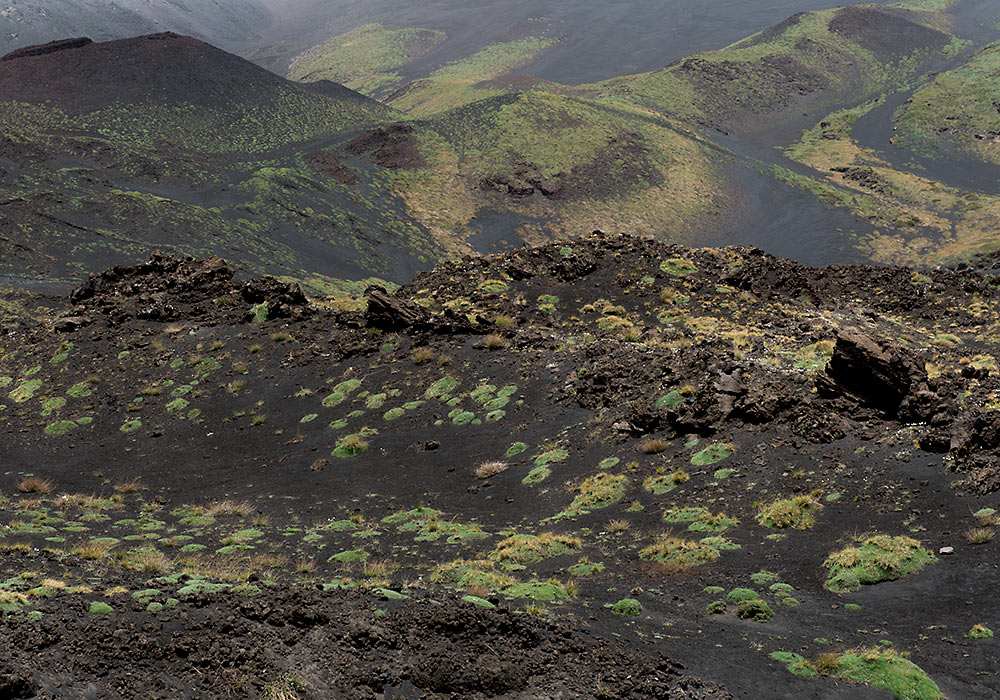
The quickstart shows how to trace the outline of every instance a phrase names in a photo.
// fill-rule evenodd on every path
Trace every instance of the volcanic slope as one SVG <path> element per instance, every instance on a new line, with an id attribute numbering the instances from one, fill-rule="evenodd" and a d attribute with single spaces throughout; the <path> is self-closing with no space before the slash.
<path id="1" fill-rule="evenodd" d="M 926 71 L 935 62 L 960 51 L 965 44 L 950 32 L 946 14 L 862 4 L 815 12 L 795 14 L 783 22 L 722 49 L 688 56 L 658 71 L 606 81 L 588 88 L 600 95 L 677 115 L 692 122 L 743 134 L 773 128 L 776 123 L 800 121 L 801 113 L 816 110 L 831 111 L 834 106 L 865 101 Z"/>
<path id="2" fill-rule="evenodd" d="M 595 101 L 540 91 L 499 94 L 415 123 L 412 140 L 423 156 L 423 166 L 411 172 L 401 170 L 395 186 L 412 216 L 426 224 L 440 241 L 457 234 L 458 242 L 466 239 L 475 246 L 494 242 L 488 232 L 493 220 L 513 222 L 505 237 L 509 245 L 521 239 L 537 243 L 558 236 L 586 233 L 598 227 L 615 229 L 629 225 L 637 233 L 659 234 L 671 230 L 675 239 L 693 239 L 697 231 L 709 227 L 726 204 L 723 191 L 732 184 L 724 167 L 728 156 L 680 124 L 628 107 L 608 106 Z"/>
<path id="3" fill-rule="evenodd" d="M 94 275 L 68 299 L 11 290 L 3 293 L 0 377 L 6 467 L 0 482 L 4 664 L 0 674 L 27 696 L 55 686 L 82 688 L 93 673 L 83 660 L 94 657 L 129 689 L 163 695 L 199 682 L 207 696 L 258 697 L 264 683 L 283 682 L 304 699 L 343 686 L 314 661 L 375 650 L 361 670 L 371 698 L 408 682 L 429 697 L 524 697 L 561 647 L 546 646 L 517 686 L 501 664 L 472 664 L 469 677 L 430 673 L 419 653 L 410 665 L 393 664 L 398 649 L 435 650 L 442 638 L 415 637 L 403 618 L 423 619 L 419 600 L 464 598 L 427 615 L 431 628 L 452 640 L 447 657 L 463 648 L 464 625 L 517 625 L 507 612 L 477 613 L 492 606 L 547 618 L 636 650 L 638 664 L 660 651 L 739 697 L 991 698 L 997 695 L 995 552 L 1000 490 L 998 337 L 1000 286 L 982 271 L 852 266 L 809 269 L 750 248 L 695 249 L 625 236 L 597 234 L 495 256 L 468 257 L 438 266 L 391 294 L 373 287 L 364 298 L 306 298 L 296 286 L 268 278 L 240 281 L 223 261 L 163 257 Z M 174 680 L 135 673 L 132 656 L 114 652 L 129 637 L 160 650 Z M 628 673 L 589 679 L 605 696 L 638 697 L 653 676 Z M 222 622 L 243 642 L 196 636 Z M 226 670 L 209 678 L 193 671 L 201 662 Z M 164 649 L 155 642 L 172 630 L 185 631 Z M 546 634 L 527 621 L 516 635 Z M 595 642 L 579 641 L 582 665 Z M 366 595 L 315 594 L 316 587 Z"/>
<path id="4" fill-rule="evenodd" d="M 841 109 L 854 110 L 910 85 L 929 71 L 954 64 L 971 43 L 955 3 L 908 3 L 907 7 L 864 4 L 794 15 L 783 23 L 721 49 L 692 55 L 660 70 L 590 85 L 566 86 L 515 73 L 533 57 L 554 49 L 543 35 L 501 43 L 452 62 L 399 87 L 406 58 L 445 40 L 429 30 L 393 29 L 374 24 L 329 41 L 293 65 L 293 76 L 341 75 L 415 119 L 414 143 L 424 155 L 424 166 L 392 178 L 411 215 L 458 251 L 465 240 L 481 253 L 525 240 L 535 243 L 553 236 L 579 235 L 593 228 L 630 227 L 634 232 L 667 235 L 677 242 L 750 240 L 814 262 L 872 257 L 884 262 L 931 263 L 967 258 L 973 251 L 992 249 L 993 216 L 984 212 L 964 217 L 954 233 L 947 230 L 957 209 L 947 204 L 949 215 L 918 211 L 921 203 L 898 196 L 880 203 L 815 162 L 773 148 L 790 144 L 822 115 Z M 794 208 L 799 231 L 786 230 L 779 213 Z M 946 187 L 930 168 L 924 175 L 927 187 Z M 374 56 L 370 71 L 358 58 Z M 913 219 L 941 226 L 914 227 Z"/>
<path id="5" fill-rule="evenodd" d="M 15 51 L 0 59 L 0 91 L 5 101 L 45 107 L 43 121 L 82 131 L 107 129 L 123 140 L 146 146 L 172 146 L 202 153 L 238 152 L 255 153 L 362 126 L 387 117 L 388 109 L 349 90 L 329 90 L 324 83 L 306 87 L 289 82 L 238 57 L 189 37 L 168 33 L 100 43 L 75 38 Z M 23 106 L 29 117 L 33 115 L 30 106 Z"/>
<path id="6" fill-rule="evenodd" d="M 79 39 L 19 50 L 0 60 L 0 108 L 4 124 L 0 146 L 0 182 L 2 187 L 4 271 L 12 276 L 79 277 L 89 268 L 145 256 L 157 249 L 203 255 L 225 252 L 250 269 L 307 278 L 320 271 L 328 277 L 407 279 L 424 259 L 439 252 L 422 229 L 401 214 L 391 193 L 377 193 L 378 184 L 350 187 L 342 181 L 359 179 L 338 162 L 309 155 L 330 140 L 346 139 L 361 129 L 393 118 L 392 109 L 328 81 L 305 86 L 282 79 L 246 61 L 188 37 L 162 34 L 103 43 Z"/>
<path id="7" fill-rule="evenodd" d="M 402 80 L 394 70 L 411 54 L 444 40 L 438 35 L 372 25 L 331 40 L 293 65 L 292 76 L 334 75 L 355 81 L 416 120 L 413 142 L 423 155 L 424 166 L 393 179 L 410 215 L 458 250 L 465 239 L 480 252 L 525 240 L 536 243 L 554 236 L 579 235 L 596 227 L 665 235 L 682 242 L 747 235 L 745 220 L 774 215 L 772 211 L 746 211 L 761 189 L 780 199 L 793 184 L 762 169 L 755 159 L 774 160 L 778 155 L 744 150 L 731 140 L 717 145 L 699 131 L 704 125 L 755 133 L 781 122 L 793 139 L 804 110 L 852 103 L 896 86 L 938 64 L 963 45 L 941 12 L 922 12 L 866 5 L 798 15 L 771 29 L 718 51 L 699 54 L 654 73 L 622 78 L 596 85 L 569 87 L 511 73 L 552 42 L 539 36 L 495 45 L 444 66 L 389 93 L 386 87 Z M 836 239 L 854 232 L 866 239 L 872 233 L 853 219 L 830 214 L 802 237 Z M 877 42 L 868 25 L 894 36 L 893 42 Z M 375 73 L 365 71 L 358 57 L 374 56 Z"/>
<path id="8" fill-rule="evenodd" d="M 932 154 L 938 150 L 947 151 L 949 146 L 984 161 L 1000 164 L 1000 73 L 1000 44 L 991 44 L 978 52 L 959 67 L 939 75 L 916 91 L 897 112 L 895 121 L 899 132 L 897 141 L 901 146 Z"/>
<path id="9" fill-rule="evenodd" d="M 379 279 L 398 283 L 449 255 L 491 250 L 604 228 L 626 227 L 688 243 L 751 240 L 818 262 L 871 255 L 893 259 L 873 229 L 920 238 L 896 204 L 877 217 L 851 194 L 817 181 L 812 164 L 789 159 L 770 149 L 703 133 L 699 125 L 778 123 L 802 109 L 861 99 L 879 89 L 889 89 L 940 61 L 959 45 L 945 14 L 859 6 L 803 15 L 726 49 L 690 58 L 707 82 L 679 65 L 617 83 L 571 88 L 507 74 L 544 49 L 552 39 L 525 37 L 475 53 L 385 96 L 402 113 L 329 82 L 294 84 L 193 39 L 166 34 L 98 44 L 76 39 L 20 50 L 0 61 L 0 111 L 5 120 L 0 142 L 0 247 L 5 254 L 0 273 L 11 279 L 79 281 L 88 270 L 142 258 L 156 250 L 202 257 L 219 253 L 252 274 L 276 274 L 300 281 L 318 292 Z M 391 74 L 399 60 L 434 43 L 438 35 L 405 33 L 363 49 Z M 968 220 L 964 246 L 932 251 L 935 261 L 990 247 L 986 215 Z M 864 23 L 897 29 L 895 44 L 875 47 Z M 759 73 L 766 66 L 795 66 L 780 81 Z M 783 211 L 795 207 L 798 230 L 790 236 Z M 829 201 L 848 207 L 828 212 Z M 836 65 L 856 68 L 832 75 Z M 764 82 L 780 94 L 762 92 Z"/>

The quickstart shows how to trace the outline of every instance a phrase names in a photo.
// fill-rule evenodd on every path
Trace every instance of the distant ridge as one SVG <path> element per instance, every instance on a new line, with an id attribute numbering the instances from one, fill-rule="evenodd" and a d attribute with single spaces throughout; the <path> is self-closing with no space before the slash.
<path id="1" fill-rule="evenodd" d="M 0 62 L 0 100 L 51 104 L 71 114 L 90 112 L 117 103 L 189 104 L 210 106 L 268 102 L 289 91 L 375 105 L 373 101 L 343 87 L 330 85 L 307 87 L 292 83 L 250 62 L 194 38 L 169 32 L 98 43 L 86 38 L 66 39 L 43 45 L 23 48 L 6 55 Z"/>
<path id="2" fill-rule="evenodd" d="M 5 61 L 34 56 L 39 56 L 71 49 L 79 48 L 94 43 L 90 38 L 83 37 L 81 38 L 75 38 L 58 40 L 45 44 L 26 47 L 13 51 L 3 56 L 0 60 Z"/>

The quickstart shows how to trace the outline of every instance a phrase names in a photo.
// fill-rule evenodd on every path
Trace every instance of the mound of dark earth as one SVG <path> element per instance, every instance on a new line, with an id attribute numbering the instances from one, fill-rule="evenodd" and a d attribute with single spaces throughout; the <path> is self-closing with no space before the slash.
<path id="1" fill-rule="evenodd" d="M 376 103 L 345 88 L 328 83 L 319 83 L 313 86 L 292 83 L 252 63 L 194 38 L 168 32 L 99 43 L 84 38 L 64 40 L 41 46 L 19 49 L 0 59 L 0 95 L 3 99 L 34 103 L 51 103 L 71 114 L 86 113 L 116 104 L 145 103 L 173 105 L 228 106 L 249 98 L 258 103 L 266 103 L 289 91 L 317 93 L 340 100 L 349 94 L 353 100 L 372 105 Z"/>
<path id="2" fill-rule="evenodd" d="M 198 260 L 155 254 L 145 263 L 134 266 L 118 266 L 89 277 L 86 283 L 73 291 L 69 298 L 75 305 L 72 315 L 60 319 L 54 327 L 60 331 L 71 331 L 102 317 L 110 327 L 119 325 L 127 319 L 164 322 L 180 320 L 206 322 L 220 320 L 237 308 L 236 316 L 251 321 L 255 312 L 246 310 L 246 303 L 259 308 L 263 318 L 283 318 L 306 315 L 311 311 L 305 296 L 296 284 L 283 282 L 271 277 L 253 279 L 243 283 L 235 283 L 233 270 L 220 257 Z"/>
<path id="3" fill-rule="evenodd" d="M 145 602 L 120 603 L 114 613 L 92 614 L 80 601 L 54 600 L 39 607 L 43 621 L 7 624 L 0 640 L 0 697 L 10 700 L 84 698 L 295 698 L 301 700 L 409 698 L 471 700 L 490 698 L 546 699 L 592 697 L 679 700 L 731 700 L 732 696 L 720 686 L 686 675 L 679 665 L 591 635 L 576 625 L 553 623 L 505 609 L 488 609 L 453 599 L 438 602 L 426 596 L 404 600 L 360 593 L 299 587 L 265 591 L 254 596 L 185 594 L 185 581 L 159 586 L 159 592 L 180 601 L 151 619 Z M 121 581 L 142 589 L 141 578 Z"/>
<path id="4" fill-rule="evenodd" d="M 841 8 L 830 22 L 829 27 L 831 31 L 843 35 L 883 59 L 904 56 L 919 50 L 942 49 L 949 43 L 950 37 L 943 32 L 920 23 L 914 13 L 904 9 L 869 6 L 850 6 Z"/>
<path id="5" fill-rule="evenodd" d="M 367 156 L 379 166 L 390 169 L 411 169 L 420 168 L 426 165 L 426 161 L 419 150 L 417 138 L 414 134 L 414 128 L 411 124 L 398 123 L 380 127 L 367 131 L 345 144 L 344 149 L 348 154 L 355 156 Z"/>

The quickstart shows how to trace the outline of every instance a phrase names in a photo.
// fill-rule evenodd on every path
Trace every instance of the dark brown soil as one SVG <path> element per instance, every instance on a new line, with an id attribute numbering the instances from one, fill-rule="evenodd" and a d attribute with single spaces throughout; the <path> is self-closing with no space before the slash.
<path id="1" fill-rule="evenodd" d="M 947 34 L 917 22 L 914 14 L 906 10 L 868 6 L 849 6 L 839 10 L 829 24 L 830 30 L 846 37 L 883 59 L 905 56 L 917 50 L 941 50 L 951 41 Z"/>
<path id="2" fill-rule="evenodd" d="M 168 33 L 102 43 L 89 43 L 69 51 L 48 51 L 43 47 L 31 47 L 0 66 L 0 93 L 27 102 L 54 102 L 71 113 L 91 111 L 117 102 L 171 101 L 212 102 L 221 100 L 232 92 L 234 86 L 246 82 L 247 90 L 262 89 L 265 83 L 275 81 L 262 68 L 257 76 L 247 72 L 245 62 L 193 38 Z"/>
<path id="3" fill-rule="evenodd" d="M 753 63 L 730 61 L 708 61 L 697 57 L 687 58 L 680 62 L 680 68 L 695 86 L 699 101 L 712 120 L 718 125 L 743 130 L 756 122 L 761 115 L 782 113 L 807 96 L 820 94 L 831 86 L 828 78 L 792 57 L 783 55 L 769 55 Z M 830 68 L 849 72 L 853 63 L 851 59 L 814 42 L 805 42 L 796 48 L 811 61 L 822 61 Z M 731 85 L 738 86 L 741 81 L 750 81 L 763 87 L 759 90 L 729 89 Z"/>
<path id="4" fill-rule="evenodd" d="M 241 310 L 228 320 L 246 319 L 253 314 L 245 310 L 245 304 L 266 304 L 265 318 L 274 318 L 296 316 L 308 313 L 307 300 L 297 285 L 282 282 L 268 277 L 237 284 L 234 279 L 234 270 L 220 258 L 200 260 L 154 254 L 147 263 L 134 266 L 117 266 L 97 275 L 91 275 L 85 284 L 73 291 L 69 299 L 76 305 L 73 314 L 63 319 L 60 325 L 60 330 L 72 330 L 102 317 L 109 326 L 117 326 L 129 320 L 164 322 L 182 319 L 188 321 L 217 321 L 236 306 Z"/>
<path id="5" fill-rule="evenodd" d="M 381 167 L 392 169 L 414 169 L 423 167 L 427 164 L 419 149 L 417 139 L 414 134 L 414 128 L 411 124 L 399 123 L 380 127 L 367 131 L 347 143 L 343 149 L 352 156 L 366 156 Z"/>
<path id="6" fill-rule="evenodd" d="M 308 165 L 317 172 L 335 179 L 345 185 L 353 185 L 359 182 L 359 176 L 342 162 L 337 153 L 331 150 L 322 150 L 307 154 L 304 158 Z"/>
<path id="7" fill-rule="evenodd" d="M 250 95 L 254 101 L 267 101 L 283 90 L 338 91 L 358 95 L 341 87 L 297 86 L 245 60 L 196 39 L 171 33 L 163 33 L 98 43 L 80 40 L 18 50 L 0 62 L 0 94 L 5 98 L 34 103 L 51 103 L 72 114 L 88 112 L 115 104 L 157 103 L 215 106 L 245 103 Z"/>

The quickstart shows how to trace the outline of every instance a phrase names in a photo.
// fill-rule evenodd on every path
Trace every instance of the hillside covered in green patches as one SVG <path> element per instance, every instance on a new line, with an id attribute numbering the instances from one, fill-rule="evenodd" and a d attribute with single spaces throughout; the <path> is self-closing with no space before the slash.
<path id="1" fill-rule="evenodd" d="M 934 62 L 960 52 L 967 42 L 949 32 L 948 20 L 939 13 L 861 4 L 810 13 L 798 13 L 781 24 L 716 51 L 694 55 L 653 73 L 621 78 L 585 88 L 598 95 L 673 114 L 692 122 L 740 132 L 752 132 L 792 117 L 791 111 L 823 110 L 842 103 L 862 101 L 897 87 L 916 76 Z"/>
<path id="2" fill-rule="evenodd" d="M 331 80 L 370 96 L 376 96 L 399 86 L 405 80 L 395 70 L 426 53 L 447 38 L 445 33 L 437 30 L 402 28 L 391 29 L 375 23 L 362 26 L 343 35 L 334 37 L 296 57 L 289 68 L 288 75 L 290 79 L 302 81 Z"/>
<path id="3" fill-rule="evenodd" d="M 895 116 L 899 131 L 897 143 L 904 147 L 925 151 L 950 146 L 979 159 L 1000 164 L 1000 121 L 997 116 L 1000 103 L 1000 44 L 992 44 L 978 52 L 959 67 L 941 74 L 916 91 Z"/>
<path id="4" fill-rule="evenodd" d="M 131 260 L 158 249 L 191 255 L 227 254 L 246 268 L 327 286 L 372 278 L 401 283 L 418 270 L 454 255 L 606 229 L 631 231 L 694 244 L 749 241 L 817 263 L 843 259 L 940 263 L 994 250 L 992 192 L 976 183 L 956 182 L 882 154 L 880 145 L 855 139 L 866 156 L 835 158 L 828 153 L 855 137 L 829 129 L 841 113 L 862 116 L 916 86 L 933 70 L 954 66 L 921 90 L 978 68 L 991 54 L 988 48 L 972 53 L 990 32 L 980 29 L 987 10 L 962 14 L 969 0 L 892 6 L 860 5 L 797 14 L 779 25 L 717 50 L 686 57 L 660 70 L 586 85 L 561 85 L 518 73 L 566 41 L 545 20 L 455 60 L 435 64 L 434 55 L 450 41 L 441 29 L 368 24 L 309 49 L 293 62 L 290 82 L 196 40 L 166 34 L 101 44 L 83 41 L 16 53 L 0 63 L 0 111 L 6 122 L 0 154 L 7 276 L 72 279 L 91 267 Z M 891 191 L 838 168 L 889 167 L 882 180 L 901 182 Z M 918 132 L 915 119 L 900 112 L 899 144 Z M 989 133 L 989 118 L 979 112 L 966 131 Z M 382 101 L 356 93 L 329 78 L 357 87 Z M 915 191 L 942 194 L 913 200 Z M 982 153 L 989 140 L 973 138 Z"/>
<path id="5" fill-rule="evenodd" d="M 652 235 L 669 230 L 678 235 L 691 230 L 722 207 L 716 198 L 724 183 L 719 154 L 676 121 L 650 116 L 628 106 L 609 105 L 583 98 L 540 91 L 497 95 L 419 122 L 415 136 L 428 165 L 396 178 L 397 188 L 412 213 L 443 237 L 450 232 L 475 235 L 477 217 L 484 211 L 513 215 L 521 224 L 514 233 L 521 238 L 540 242 L 551 236 L 580 233 L 596 227 L 615 229 L 625 227 Z"/>
<path id="6" fill-rule="evenodd" d="M 38 55 L 12 56 L 0 63 L 0 95 L 17 98 L 0 102 L 5 127 L 0 135 L 0 195 L 4 208 L 4 274 L 16 277 L 78 278 L 90 265 L 129 261 L 158 249 L 191 255 L 230 254 L 250 269 L 303 279 L 319 276 L 357 280 L 372 276 L 402 280 L 437 254 L 435 245 L 418 225 L 409 220 L 391 195 L 380 196 L 378 181 L 363 189 L 349 187 L 308 155 L 319 143 L 341 139 L 398 116 L 393 110 L 331 82 L 300 86 L 196 40 L 172 35 L 158 35 L 130 40 L 50 46 Z"/>
<path id="7" fill-rule="evenodd" d="M 803 156 L 807 147 L 794 145 L 802 128 L 813 152 L 840 147 L 830 123 L 842 123 L 841 114 L 861 116 L 900 91 L 910 90 L 938 67 L 964 63 L 983 34 L 983 10 L 963 10 L 968 2 L 905 2 L 889 7 L 866 4 L 803 13 L 724 48 L 683 58 L 660 70 L 587 85 L 560 85 L 517 74 L 517 66 L 553 46 L 530 39 L 493 46 L 437 68 L 418 63 L 426 74 L 382 95 L 385 102 L 405 112 L 414 124 L 413 146 L 422 152 L 423 166 L 392 176 L 409 214 L 456 251 L 468 240 L 473 246 L 585 233 L 592 228 L 622 228 L 683 241 L 747 240 L 746 219 L 770 216 L 782 201 L 804 205 L 792 191 L 811 199 L 816 210 L 803 218 L 808 230 L 775 235 L 789 241 L 798 236 L 875 260 L 937 263 L 995 249 L 991 191 L 935 177 L 934 168 L 913 169 L 878 154 L 879 147 L 863 144 L 870 156 L 844 162 Z M 355 43 L 402 58 L 394 31 L 379 27 L 334 41 L 324 50 L 332 59 L 341 46 Z M 893 193 L 880 184 L 876 191 L 839 169 L 890 164 L 901 184 Z M 990 110 L 971 107 L 980 121 L 990 122 Z M 943 194 L 914 199 L 914 192 L 932 190 Z M 988 48 L 968 65 L 976 67 L 990 54 Z M 989 138 L 976 140 L 980 151 L 989 148 Z M 925 90 L 953 75 L 949 71 Z M 312 60 L 325 52 L 318 46 Z"/>
<path id="8" fill-rule="evenodd" d="M 631 44 L 602 43 L 621 76 L 580 65 L 588 80 L 553 82 L 552 57 L 581 54 L 582 27 L 619 37 L 636 3 L 593 5 L 569 22 L 564 7 L 479 7 L 413 3 L 390 25 L 384 0 L 354 3 L 328 25 L 331 2 L 300 0 L 282 7 L 283 27 L 240 47 L 272 67 L 288 57 L 288 79 L 194 38 L 165 33 L 99 43 L 80 37 L 20 48 L 0 58 L 0 436 L 0 698 L 322 700 L 739 699 L 994 700 L 1000 695 L 996 571 L 1000 524 L 1000 166 L 993 148 L 1000 126 L 995 80 L 1000 14 L 995 0 L 923 0 L 826 8 L 817 0 L 775 26 L 653 68 L 642 47 L 690 2 L 649 3 L 665 20 Z M 749 3 L 734 3 L 729 22 L 760 29 Z M 21 0 L 0 15 L 29 27 Z"/>

